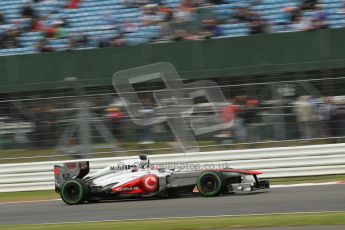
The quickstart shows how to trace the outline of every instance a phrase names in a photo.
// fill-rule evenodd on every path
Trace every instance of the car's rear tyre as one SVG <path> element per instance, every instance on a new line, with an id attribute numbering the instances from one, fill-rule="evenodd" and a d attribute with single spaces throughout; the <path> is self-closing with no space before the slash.
<path id="1" fill-rule="evenodd" d="M 202 196 L 209 197 L 217 196 L 223 191 L 224 183 L 220 173 L 211 171 L 207 171 L 209 172 L 204 172 L 198 177 L 197 184 L 197 188 L 199 192 Z"/>
<path id="2" fill-rule="evenodd" d="M 85 202 L 87 200 L 89 192 L 87 186 L 83 180 L 76 178 L 72 179 L 71 179 L 64 182 L 61 188 L 60 194 L 62 199 L 65 203 L 70 205 L 81 204 Z"/>

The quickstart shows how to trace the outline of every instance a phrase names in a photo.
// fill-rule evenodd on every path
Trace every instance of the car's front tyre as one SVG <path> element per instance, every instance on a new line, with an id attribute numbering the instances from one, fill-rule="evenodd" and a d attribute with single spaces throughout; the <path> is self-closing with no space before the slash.
<path id="1" fill-rule="evenodd" d="M 81 204 L 85 202 L 88 198 L 89 193 L 88 188 L 84 181 L 78 178 L 73 178 L 75 179 L 71 179 L 64 182 L 61 188 L 60 194 L 61 198 L 65 203 L 70 205 Z"/>
<path id="2" fill-rule="evenodd" d="M 198 177 L 197 184 L 197 188 L 199 192 L 202 196 L 209 197 L 217 196 L 223 191 L 224 183 L 221 174 L 217 172 L 211 171 L 206 171 L 208 172 L 204 172 Z"/>

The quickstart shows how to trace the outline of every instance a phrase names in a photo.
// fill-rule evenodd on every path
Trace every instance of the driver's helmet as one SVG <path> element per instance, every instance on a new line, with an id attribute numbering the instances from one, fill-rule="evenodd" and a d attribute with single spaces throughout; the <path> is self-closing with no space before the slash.
<path id="1" fill-rule="evenodd" d="M 141 168 L 148 168 L 150 164 L 149 160 L 146 154 L 142 154 L 140 155 L 139 156 L 140 161 L 139 166 Z"/>

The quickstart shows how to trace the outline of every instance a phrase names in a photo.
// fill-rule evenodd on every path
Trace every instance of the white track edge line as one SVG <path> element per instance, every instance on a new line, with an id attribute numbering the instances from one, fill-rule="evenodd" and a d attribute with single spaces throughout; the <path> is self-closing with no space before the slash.
<path id="1" fill-rule="evenodd" d="M 186 216 L 169 217 L 151 218 L 125 219 L 103 220 L 89 221 L 63 222 L 47 223 L 43 223 L 31 224 L 34 225 L 46 225 L 67 224 L 74 224 L 89 223 L 116 222 L 135 221 L 139 221 L 160 220 L 187 219 L 200 218 L 212 218 L 233 217 L 248 217 L 257 216 L 278 215 L 284 215 L 305 214 L 317 214 L 338 213 L 343 213 L 345 210 L 343 211 L 333 211 L 329 210 L 331 211 L 318 211 L 312 212 L 314 211 L 306 212 L 289 212 L 269 213 L 265 213 L 243 214 L 224 215 L 204 216 L 192 216 L 184 217 Z"/>
<path id="2" fill-rule="evenodd" d="M 13 201 L 1 202 L 0 205 L 11 204 L 29 203 L 38 203 L 45 202 L 58 201 L 62 199 L 48 199 L 46 200 L 27 200 L 17 201 Z"/>

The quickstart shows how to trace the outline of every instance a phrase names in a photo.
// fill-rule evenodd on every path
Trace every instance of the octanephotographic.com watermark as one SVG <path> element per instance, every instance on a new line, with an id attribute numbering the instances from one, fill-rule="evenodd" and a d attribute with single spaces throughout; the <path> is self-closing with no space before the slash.
<path id="1" fill-rule="evenodd" d="M 187 162 L 181 163 L 170 163 L 148 164 L 144 164 L 141 162 L 134 162 L 130 164 L 127 164 L 122 162 L 118 162 L 116 165 L 110 166 L 110 170 L 113 171 L 129 170 L 132 169 L 147 168 L 159 170 L 172 170 L 176 171 L 185 170 L 191 171 L 210 170 L 214 170 L 227 168 L 231 168 L 230 164 L 228 162 L 212 163 L 191 163 Z"/>
<path id="2" fill-rule="evenodd" d="M 167 123 L 182 151 L 187 152 L 199 152 L 198 145 L 195 140 L 195 136 L 214 132 L 230 128 L 234 122 L 234 117 L 226 122 L 222 116 L 222 109 L 229 104 L 216 82 L 209 80 L 203 80 L 185 84 L 173 65 L 165 62 L 161 62 L 153 64 L 125 70 L 114 73 L 112 81 L 115 89 L 121 99 L 125 102 L 125 106 L 128 114 L 134 123 L 140 126 L 147 126 L 156 124 Z M 143 93 L 138 93 L 135 89 L 135 85 L 142 84 L 150 85 L 156 82 L 162 82 L 166 88 L 158 90 L 147 90 L 152 95 L 148 98 L 143 97 Z M 197 116 L 197 109 L 198 105 L 194 103 L 197 98 L 205 98 L 210 106 L 212 111 L 206 116 Z"/>

